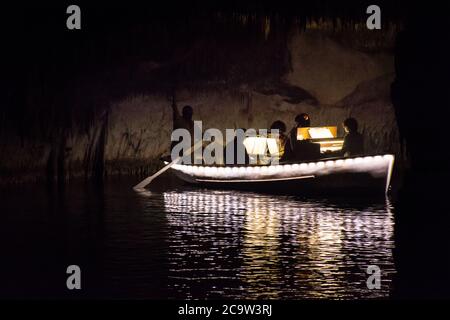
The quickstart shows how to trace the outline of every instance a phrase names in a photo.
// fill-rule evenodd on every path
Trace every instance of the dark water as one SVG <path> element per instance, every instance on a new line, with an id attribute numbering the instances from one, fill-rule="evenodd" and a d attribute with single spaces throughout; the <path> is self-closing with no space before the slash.
<path id="1" fill-rule="evenodd" d="M 303 199 L 295 197 L 226 191 L 204 190 L 158 184 L 152 192 L 137 194 L 129 188 L 136 181 L 122 180 L 106 183 L 103 188 L 74 183 L 63 190 L 49 192 L 45 189 L 33 187 L 3 192 L 1 207 L 2 217 L 3 270 L 4 279 L 0 292 L 6 297 L 149 298 L 246 298 L 251 299 L 336 298 L 351 299 L 356 298 L 389 297 L 395 270 L 392 253 L 394 246 L 393 236 L 394 226 L 393 209 L 388 200 Z M 82 291 L 76 292 L 66 290 L 66 267 L 71 264 L 80 265 L 82 272 Z M 366 284 L 368 265 L 378 265 L 381 270 L 381 288 L 369 290 Z"/>

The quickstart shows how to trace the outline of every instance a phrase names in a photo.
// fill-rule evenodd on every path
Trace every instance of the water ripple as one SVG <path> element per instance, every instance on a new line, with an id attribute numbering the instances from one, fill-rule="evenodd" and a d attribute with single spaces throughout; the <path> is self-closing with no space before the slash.
<path id="1" fill-rule="evenodd" d="M 295 198 L 223 191 L 184 190 L 163 192 L 164 206 L 167 213 L 170 275 L 169 290 L 171 297 L 268 299 L 275 298 L 358 298 L 387 297 L 391 289 L 392 278 L 395 271 L 392 254 L 393 243 L 393 216 L 390 203 L 360 204 L 347 204 L 313 200 L 301 200 Z M 382 268 L 382 285 L 380 290 L 369 290 L 366 285 L 366 267 L 373 264 Z"/>

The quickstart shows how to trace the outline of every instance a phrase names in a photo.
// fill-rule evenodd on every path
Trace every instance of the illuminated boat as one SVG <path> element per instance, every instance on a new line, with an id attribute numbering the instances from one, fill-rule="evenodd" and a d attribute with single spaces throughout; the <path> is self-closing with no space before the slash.
<path id="1" fill-rule="evenodd" d="M 171 168 L 172 172 L 180 179 L 190 184 L 203 187 L 241 189 L 257 191 L 265 191 L 273 193 L 303 194 L 318 193 L 323 194 L 349 192 L 353 195 L 357 194 L 374 193 L 384 194 L 388 192 L 392 175 L 394 160 L 394 155 L 390 154 L 369 156 L 341 158 L 332 158 L 296 163 L 287 163 L 276 165 L 218 166 L 174 164 Z"/>
<path id="2" fill-rule="evenodd" d="M 178 178 L 190 184 L 205 187 L 241 189 L 256 191 L 266 191 L 272 193 L 305 194 L 318 193 L 322 194 L 339 193 L 363 194 L 370 193 L 386 194 L 389 189 L 392 175 L 394 160 L 393 154 L 353 157 L 341 157 L 327 158 L 327 154 L 341 150 L 344 139 L 337 137 L 337 127 L 329 126 L 327 127 L 309 127 L 297 129 L 297 140 L 305 140 L 311 142 L 319 152 L 315 160 L 286 163 L 271 165 L 264 161 L 267 165 L 248 165 L 220 166 L 175 164 L 170 168 Z M 250 158 L 255 157 L 278 157 L 279 153 L 278 145 L 275 139 L 270 137 L 254 136 L 245 138 L 243 143 Z"/>

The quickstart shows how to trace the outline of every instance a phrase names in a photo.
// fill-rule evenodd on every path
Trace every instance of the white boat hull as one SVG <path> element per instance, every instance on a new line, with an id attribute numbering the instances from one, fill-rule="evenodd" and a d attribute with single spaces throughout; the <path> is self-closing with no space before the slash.
<path id="1" fill-rule="evenodd" d="M 320 192 L 325 193 L 334 191 L 371 192 L 386 193 L 390 185 L 394 161 L 392 154 L 351 158 L 327 159 L 313 162 L 295 163 L 265 166 L 235 166 L 231 167 L 219 166 L 189 165 L 174 164 L 171 169 L 177 177 L 186 182 L 195 185 L 208 187 L 241 189 L 261 191 L 297 193 Z"/>

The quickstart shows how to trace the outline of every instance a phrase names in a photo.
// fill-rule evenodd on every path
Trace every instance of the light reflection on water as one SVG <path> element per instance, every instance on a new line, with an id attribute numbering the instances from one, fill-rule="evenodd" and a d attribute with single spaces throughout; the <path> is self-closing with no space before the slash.
<path id="1" fill-rule="evenodd" d="M 173 298 L 269 298 L 357 298 L 388 297 L 395 268 L 392 255 L 393 242 L 393 217 L 390 202 L 341 204 L 330 201 L 304 200 L 288 197 L 224 191 L 198 190 L 165 191 L 163 197 L 168 226 L 169 296 Z M 382 272 L 381 289 L 369 290 L 366 285 L 366 267 L 371 264 L 380 266 Z"/>
<path id="2" fill-rule="evenodd" d="M 161 183 L 161 190 L 137 194 L 129 186 L 134 183 L 120 181 L 108 183 L 104 188 L 72 185 L 57 193 L 49 193 L 39 188 L 13 190 L 3 197 L 0 207 L 3 217 L 0 226 L 2 243 L 8 244 L 2 263 L 7 275 L 0 287 L 0 297 L 73 297 L 73 293 L 65 290 L 65 270 L 70 263 L 80 265 L 84 273 L 82 298 L 143 298 L 147 299 L 258 298 L 349 298 L 387 297 L 391 289 L 391 282 L 395 269 L 392 255 L 393 243 L 393 217 L 390 204 L 383 201 L 360 200 L 349 203 L 342 200 L 306 200 L 292 197 L 228 191 L 202 190 L 183 187 L 169 188 Z M 372 263 L 381 267 L 382 285 L 380 290 L 368 290 L 366 284 L 366 267 Z"/>

